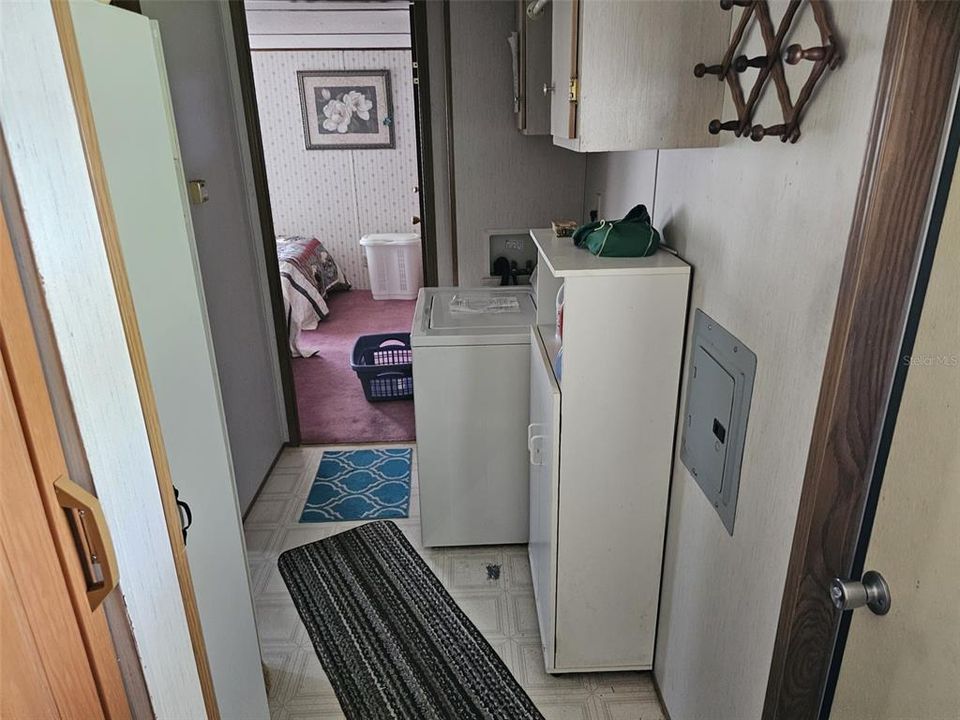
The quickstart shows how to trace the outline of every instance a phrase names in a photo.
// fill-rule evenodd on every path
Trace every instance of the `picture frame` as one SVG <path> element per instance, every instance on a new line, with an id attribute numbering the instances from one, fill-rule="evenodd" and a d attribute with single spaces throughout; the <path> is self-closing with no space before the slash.
<path id="1" fill-rule="evenodd" d="M 317 70 L 297 72 L 300 95 L 305 143 L 306 150 L 337 150 L 392 149 L 396 147 L 390 70 L 385 69 L 366 70 Z"/>

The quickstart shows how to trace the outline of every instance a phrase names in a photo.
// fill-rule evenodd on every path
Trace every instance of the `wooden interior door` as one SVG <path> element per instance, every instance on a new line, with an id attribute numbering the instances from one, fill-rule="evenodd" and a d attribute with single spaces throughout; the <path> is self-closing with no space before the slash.
<path id="1" fill-rule="evenodd" d="M 876 616 L 863 607 L 852 613 L 830 717 L 839 720 L 921 718 L 957 718 L 960 708 L 960 618 L 955 599 L 960 582 L 960 563 L 956 557 L 960 541 L 960 446 L 957 441 L 960 418 L 960 317 L 957 313 L 960 279 L 960 165 L 956 165 L 914 344 L 910 357 L 901 359 L 909 365 L 864 566 L 866 570 L 879 571 L 889 585 L 891 600 L 888 614 Z"/>
<path id="2" fill-rule="evenodd" d="M 57 488 L 66 484 L 66 466 L 19 279 L 5 220 L 0 215 L 0 456 L 4 467 L 0 489 L 0 718 L 95 718 L 126 719 L 130 714 L 115 653 L 100 601 L 115 584 L 115 564 L 107 571 L 108 581 L 91 590 Z M 86 524 L 87 535 L 102 535 L 108 545 L 96 548 L 99 555 L 113 557 L 106 526 Z M 98 511 L 96 499 L 89 496 L 88 519 Z"/>

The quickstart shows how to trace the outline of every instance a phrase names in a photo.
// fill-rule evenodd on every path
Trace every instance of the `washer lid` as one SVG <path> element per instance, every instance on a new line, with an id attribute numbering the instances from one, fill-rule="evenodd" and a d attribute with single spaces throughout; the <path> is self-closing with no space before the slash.
<path id="1" fill-rule="evenodd" d="M 414 324 L 414 345 L 524 344 L 529 343 L 529 328 L 536 323 L 536 308 L 531 291 L 527 288 L 466 289 L 461 288 L 422 289 Z"/>

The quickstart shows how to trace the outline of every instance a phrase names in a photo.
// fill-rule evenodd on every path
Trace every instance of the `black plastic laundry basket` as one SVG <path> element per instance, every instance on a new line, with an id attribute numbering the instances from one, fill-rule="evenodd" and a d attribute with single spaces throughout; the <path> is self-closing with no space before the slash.
<path id="1" fill-rule="evenodd" d="M 367 401 L 372 402 L 413 399 L 412 352 L 409 333 L 389 333 L 383 334 L 359 336 L 352 351 L 351 365 L 362 385 Z"/>

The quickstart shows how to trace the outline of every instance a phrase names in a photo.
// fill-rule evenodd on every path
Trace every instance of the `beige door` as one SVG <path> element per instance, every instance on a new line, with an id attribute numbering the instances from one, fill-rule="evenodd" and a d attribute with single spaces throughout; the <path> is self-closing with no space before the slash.
<path id="1" fill-rule="evenodd" d="M 955 172 L 912 356 L 901 360 L 910 363 L 864 569 L 881 572 L 890 587 L 891 603 L 889 613 L 878 617 L 865 608 L 854 610 L 831 715 L 834 720 L 956 720 L 960 715 L 960 612 L 957 595 L 960 584 L 960 344 L 960 173 Z"/>

